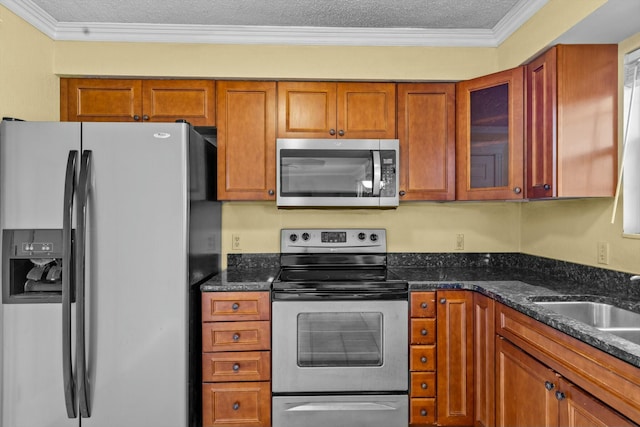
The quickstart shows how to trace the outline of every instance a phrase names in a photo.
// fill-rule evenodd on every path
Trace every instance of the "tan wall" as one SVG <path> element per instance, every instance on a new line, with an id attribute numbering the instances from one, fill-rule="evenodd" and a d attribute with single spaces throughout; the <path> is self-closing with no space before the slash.
<path id="1" fill-rule="evenodd" d="M 32 120 L 59 120 L 59 81 L 53 72 L 54 42 L 43 34 L 4 7 L 0 5 L 0 117 L 13 117 Z"/>
<path id="2" fill-rule="evenodd" d="M 4 115 L 17 115 L 33 120 L 48 120 L 58 118 L 58 92 L 56 75 L 81 76 L 144 76 L 277 79 L 447 80 L 452 81 L 471 78 L 519 65 L 539 52 L 553 40 L 605 2 L 605 0 L 550 0 L 545 7 L 497 49 L 486 48 L 354 47 L 250 46 L 234 45 L 53 42 L 0 6 L 0 112 Z M 225 203 L 223 211 L 223 251 L 231 253 L 231 233 L 240 233 L 243 252 L 278 252 L 278 230 L 283 227 L 335 226 L 340 227 L 370 226 L 389 228 L 389 251 L 453 252 L 456 234 L 465 233 L 465 251 L 518 251 L 596 266 L 596 241 L 610 242 L 611 268 L 640 273 L 640 241 L 621 237 L 620 219 L 612 226 L 609 222 L 612 200 L 575 200 L 522 203 L 404 203 L 396 210 L 277 210 L 273 203 Z M 640 46 L 640 35 L 620 44 L 621 53 Z"/>

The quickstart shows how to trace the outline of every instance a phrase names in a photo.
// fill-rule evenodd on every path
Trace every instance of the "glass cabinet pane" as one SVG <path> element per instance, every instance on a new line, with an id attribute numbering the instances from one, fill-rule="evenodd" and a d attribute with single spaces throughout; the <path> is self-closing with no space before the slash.
<path id="1" fill-rule="evenodd" d="M 364 313 L 327 312 L 323 313 L 302 313 L 298 315 L 298 367 L 327 367 L 382 366 L 382 329 L 383 325 L 382 313 Z"/>
<path id="2" fill-rule="evenodd" d="M 472 91 L 470 95 L 470 188 L 504 187 L 509 185 L 509 83 Z"/>

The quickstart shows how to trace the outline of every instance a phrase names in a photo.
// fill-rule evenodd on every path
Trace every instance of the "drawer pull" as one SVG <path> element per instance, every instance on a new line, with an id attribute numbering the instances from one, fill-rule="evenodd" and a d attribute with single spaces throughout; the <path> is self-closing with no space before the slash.
<path id="1" fill-rule="evenodd" d="M 240 369 L 240 365 L 237 363 L 235 363 L 232 367 L 233 371 L 238 372 Z"/>
<path id="2" fill-rule="evenodd" d="M 235 411 L 239 410 L 240 406 L 239 402 L 234 402 L 233 406 L 232 407 L 234 411 Z"/>
<path id="3" fill-rule="evenodd" d="M 424 309 L 426 309 L 428 306 L 427 302 L 422 302 L 421 304 L 421 308 Z"/>
<path id="4" fill-rule="evenodd" d="M 552 382 L 548 381 L 545 381 L 545 388 L 549 391 L 550 391 L 555 388 L 555 386 Z"/>
<path id="5" fill-rule="evenodd" d="M 428 386 L 427 383 L 422 383 L 421 386 L 422 389 L 425 390 L 429 387 Z"/>
<path id="6" fill-rule="evenodd" d="M 427 363 L 427 359 L 428 360 L 426 356 L 422 356 L 420 360 L 421 360 L 422 363 Z"/>
<path id="7" fill-rule="evenodd" d="M 421 331 L 421 335 L 424 336 L 425 336 L 429 333 L 428 332 L 426 329 L 422 329 Z"/>
<path id="8" fill-rule="evenodd" d="M 423 416 L 427 416 L 428 415 L 428 411 L 425 409 L 421 409 L 420 413 L 422 417 Z"/>
<path id="9" fill-rule="evenodd" d="M 566 397 L 565 393 L 560 391 L 556 391 L 555 395 L 557 400 L 559 400 L 560 401 L 565 399 Z"/>
<path id="10" fill-rule="evenodd" d="M 440 301 L 441 304 L 444 304 L 448 301 L 444 298 L 441 298 Z"/>
<path id="11" fill-rule="evenodd" d="M 237 303 L 233 303 L 232 308 L 233 311 L 237 311 L 239 308 L 239 304 Z"/>
<path id="12" fill-rule="evenodd" d="M 236 342 L 240 340 L 240 335 L 239 333 L 235 333 L 232 338 L 234 338 L 232 339 Z"/>

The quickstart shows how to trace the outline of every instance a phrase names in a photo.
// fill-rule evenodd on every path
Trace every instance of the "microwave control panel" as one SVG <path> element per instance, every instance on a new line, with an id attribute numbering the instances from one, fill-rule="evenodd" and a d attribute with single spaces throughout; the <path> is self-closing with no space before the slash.
<path id="1" fill-rule="evenodd" d="M 396 195 L 397 185 L 396 179 L 397 175 L 397 166 L 396 151 L 392 150 L 381 150 L 380 154 L 381 162 L 381 182 L 382 180 L 380 197 L 392 197 Z"/>

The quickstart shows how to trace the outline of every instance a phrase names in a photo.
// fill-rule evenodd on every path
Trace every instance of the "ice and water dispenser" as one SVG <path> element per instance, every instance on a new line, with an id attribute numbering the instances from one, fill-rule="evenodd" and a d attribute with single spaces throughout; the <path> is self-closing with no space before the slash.
<path id="1" fill-rule="evenodd" d="M 3 303 L 52 303 L 61 302 L 63 253 L 62 248 L 63 234 L 61 229 L 21 229 L 19 230 L 3 230 L 2 243 L 2 291 Z"/>

